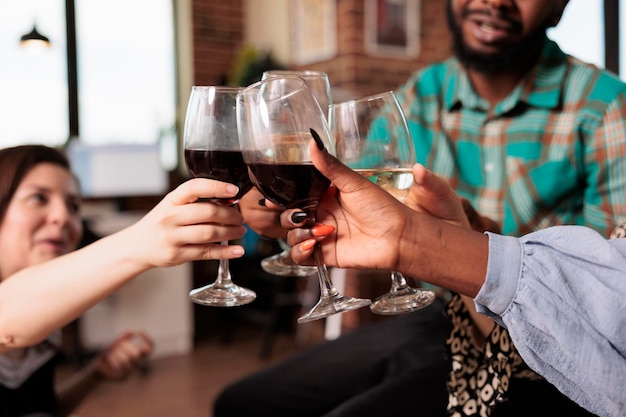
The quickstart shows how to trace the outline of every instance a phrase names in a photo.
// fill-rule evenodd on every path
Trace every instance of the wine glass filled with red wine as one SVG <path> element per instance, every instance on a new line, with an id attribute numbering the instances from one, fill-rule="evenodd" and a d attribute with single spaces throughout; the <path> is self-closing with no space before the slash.
<path id="1" fill-rule="evenodd" d="M 309 150 L 313 140 L 334 155 L 334 147 L 326 119 L 327 109 L 322 110 L 311 90 L 300 76 L 282 76 L 268 78 L 246 88 L 237 95 L 237 112 L 239 135 L 244 160 L 248 166 L 250 177 L 257 189 L 270 201 L 286 209 L 300 208 L 308 215 L 308 223 L 314 224 L 319 201 L 330 185 L 330 181 L 317 170 L 312 163 Z M 344 296 L 334 287 L 322 257 L 320 248 L 317 244 L 314 250 L 321 292 L 319 301 L 309 312 L 297 319 L 299 323 L 310 321 L 369 305 L 371 300 Z"/>
<path id="2" fill-rule="evenodd" d="M 303 79 L 312 92 L 323 111 L 327 113 L 332 100 L 330 84 L 328 74 L 324 72 L 311 70 L 265 70 L 262 75 L 262 80 L 272 77 L 291 76 L 297 76 Z M 296 264 L 291 258 L 290 247 L 284 239 L 278 239 L 278 242 L 283 251 L 279 253 L 263 259 L 261 263 L 262 268 L 268 273 L 281 276 L 293 276 L 302 277 L 311 276 L 316 273 L 317 269 L 313 266 L 301 265 Z"/>
<path id="3" fill-rule="evenodd" d="M 239 187 L 239 193 L 232 199 L 211 199 L 210 202 L 226 205 L 236 205 L 241 197 L 253 187 L 247 168 L 243 160 L 237 130 L 236 107 L 236 98 L 241 89 L 236 87 L 206 86 L 193 86 L 187 108 L 184 131 L 184 151 L 185 161 L 189 174 L 193 177 L 207 178 L 231 183 Z M 232 282 L 228 259 L 220 259 L 217 279 L 212 283 L 200 288 L 193 289 L 189 295 L 191 300 L 199 304 L 211 306 L 237 306 L 251 303 L 257 296 L 252 290 L 238 286 Z M 228 245 L 228 241 L 221 244 Z"/>

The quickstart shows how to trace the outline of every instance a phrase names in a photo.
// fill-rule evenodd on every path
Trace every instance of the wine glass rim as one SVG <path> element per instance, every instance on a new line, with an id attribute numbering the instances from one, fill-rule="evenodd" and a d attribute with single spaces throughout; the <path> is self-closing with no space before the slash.
<path id="1" fill-rule="evenodd" d="M 196 91 L 207 90 L 213 90 L 227 92 L 238 92 L 244 89 L 244 87 L 235 86 L 231 86 L 209 85 L 193 85 L 191 89 Z"/>
<path id="2" fill-rule="evenodd" d="M 317 100 L 311 91 L 305 80 L 301 77 L 293 75 L 284 75 L 286 76 L 274 77 L 270 77 L 256 82 L 242 89 L 237 95 L 237 100 L 239 103 L 242 99 L 242 97 L 257 93 L 259 89 L 261 89 L 263 85 L 276 82 L 280 79 L 282 80 L 286 79 L 298 82 L 298 87 L 286 94 L 289 95 L 293 94 L 293 92 L 302 88 L 308 90 L 316 101 L 317 103 Z"/>
<path id="3" fill-rule="evenodd" d="M 267 74 L 274 76 L 293 75 L 302 77 L 313 76 L 317 76 L 328 77 L 328 73 L 323 71 L 311 70 L 267 70 L 262 73 Z"/>
<path id="4" fill-rule="evenodd" d="M 391 96 L 395 100 L 393 101 L 398 102 L 397 98 L 393 90 L 389 90 L 387 91 L 378 93 L 371 95 L 356 98 L 336 103 L 331 104 L 330 107 L 337 107 L 349 105 L 360 102 L 366 102 L 375 100 L 381 98 Z"/>
<path id="5" fill-rule="evenodd" d="M 304 85 L 305 87 L 309 88 L 304 79 L 300 76 L 293 74 L 295 75 L 282 75 L 278 77 L 271 77 L 264 79 L 258 81 L 242 89 L 242 93 L 248 92 L 257 89 L 261 86 L 265 84 L 274 83 L 279 79 L 285 79 L 297 81 L 300 85 Z"/>

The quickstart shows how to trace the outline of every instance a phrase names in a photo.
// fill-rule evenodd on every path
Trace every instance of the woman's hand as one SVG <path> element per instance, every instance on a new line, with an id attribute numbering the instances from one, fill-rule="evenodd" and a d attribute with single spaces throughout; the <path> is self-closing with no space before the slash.
<path id="1" fill-rule="evenodd" d="M 469 230 L 469 223 L 460 200 L 444 180 L 418 165 L 413 168 L 414 184 L 407 199 L 408 206 L 401 203 L 384 190 L 344 165 L 326 152 L 322 152 L 314 145 L 310 148 L 313 163 L 333 184 L 320 203 L 317 214 L 317 224 L 309 228 L 303 228 L 305 219 L 300 210 L 287 210 L 281 214 L 281 224 L 289 230 L 288 241 L 292 248 L 292 258 L 298 263 L 309 263 L 314 245 L 319 242 L 327 265 L 345 268 L 395 270 L 440 286 L 471 296 L 475 295 L 484 281 L 488 252 L 488 236 Z"/>
<path id="2" fill-rule="evenodd" d="M 305 219 L 301 217 L 302 210 L 286 210 L 281 215 L 281 224 L 286 228 L 291 229 L 288 235 L 288 242 L 292 247 L 292 258 L 299 263 L 313 263 L 308 259 L 311 254 L 315 243 L 323 240 L 322 248 L 326 265 L 345 268 L 384 269 L 394 269 L 399 252 L 400 237 L 405 228 L 405 220 L 410 217 L 411 210 L 385 191 L 370 181 L 341 163 L 329 154 L 312 145 L 311 150 L 313 163 L 333 184 L 322 199 L 318 208 L 316 218 L 317 224 L 309 228 L 302 228 L 305 224 Z"/>
<path id="3" fill-rule="evenodd" d="M 97 359 L 96 369 L 99 374 L 107 379 L 118 380 L 122 380 L 129 376 L 132 371 L 137 370 L 152 353 L 154 344 L 151 338 L 144 331 L 129 331 L 118 338 L 101 353 Z"/>
<path id="4" fill-rule="evenodd" d="M 318 206 L 317 224 L 310 228 L 304 228 L 300 210 L 287 210 L 280 216 L 283 227 L 290 229 L 288 241 L 293 246 L 292 256 L 297 263 L 311 263 L 310 257 L 315 243 L 321 241 L 327 265 L 348 268 L 395 269 L 400 250 L 399 246 L 403 235 L 409 243 L 415 240 L 410 234 L 421 233 L 417 224 L 432 220 L 442 220 L 448 223 L 469 228 L 470 224 L 466 215 L 462 202 L 446 181 L 418 164 L 413 167 L 414 183 L 404 205 L 376 185 L 347 167 L 325 152 L 312 148 L 312 158 L 316 167 L 332 181 L 333 185 Z"/>
<path id="5" fill-rule="evenodd" d="M 243 247 L 239 245 L 222 246 L 219 242 L 240 239 L 244 234 L 243 217 L 237 208 L 206 201 L 198 201 L 199 199 L 226 198 L 236 195 L 237 187 L 231 184 L 203 178 L 194 178 L 180 185 L 168 194 L 147 214 L 135 224 L 120 232 L 124 235 L 123 244 L 127 246 L 132 259 L 144 263 L 144 267 L 168 267 L 192 260 L 229 259 L 240 257 L 244 254 Z"/>

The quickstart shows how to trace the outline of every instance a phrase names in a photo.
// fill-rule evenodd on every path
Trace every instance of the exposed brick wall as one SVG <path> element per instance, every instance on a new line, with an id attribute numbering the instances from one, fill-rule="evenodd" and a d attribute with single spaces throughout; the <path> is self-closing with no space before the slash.
<path id="1" fill-rule="evenodd" d="M 440 61 L 450 56 L 450 38 L 445 19 L 445 0 L 421 0 L 420 9 L 420 55 L 416 58 L 411 58 L 380 56 L 371 56 L 365 52 L 364 0 L 337 0 L 338 50 L 337 56 L 331 60 L 317 63 L 306 67 L 326 71 L 334 87 L 341 87 L 360 95 L 372 94 L 394 89 L 404 82 L 413 71 L 435 62 Z"/>
<path id="2" fill-rule="evenodd" d="M 194 85 L 218 85 L 224 83 L 224 78 L 230 72 L 232 65 L 243 42 L 244 36 L 244 23 L 243 0 L 192 0 L 193 26 L 193 45 Z"/>
<path id="3" fill-rule="evenodd" d="M 337 56 L 329 60 L 307 65 L 306 68 L 322 70 L 328 73 L 333 87 L 340 87 L 359 95 L 371 94 L 393 89 L 404 82 L 413 71 L 431 63 L 442 60 L 450 56 L 450 38 L 445 20 L 445 0 L 421 0 L 420 9 L 420 55 L 416 58 L 412 58 L 380 56 L 370 56 L 365 52 L 364 37 L 364 0 L 337 0 L 337 25 L 338 51 Z M 234 60 L 243 43 L 244 35 L 244 20 L 243 0 L 193 0 L 193 19 L 195 84 L 217 84 L 223 82 L 223 77 L 230 72 Z"/>

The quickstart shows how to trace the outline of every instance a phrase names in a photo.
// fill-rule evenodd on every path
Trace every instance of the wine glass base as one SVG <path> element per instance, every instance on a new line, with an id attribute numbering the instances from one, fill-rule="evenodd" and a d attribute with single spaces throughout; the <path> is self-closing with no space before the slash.
<path id="1" fill-rule="evenodd" d="M 311 275 L 317 273 L 317 267 L 313 266 L 297 265 L 292 259 L 288 249 L 275 255 L 265 258 L 261 262 L 261 266 L 264 271 L 270 274 L 280 276 L 306 277 Z"/>
<path id="2" fill-rule="evenodd" d="M 424 290 L 407 287 L 403 289 L 395 292 L 390 292 L 379 297 L 370 305 L 370 309 L 373 313 L 381 315 L 393 315 L 407 313 L 419 310 L 428 306 L 434 302 L 435 298 L 435 292 L 428 290 Z"/>
<path id="3" fill-rule="evenodd" d="M 245 305 L 255 300 L 256 298 L 256 293 L 249 289 L 232 284 L 218 287 L 214 283 L 203 287 L 191 290 L 189 294 L 190 301 L 206 306 L 229 307 Z"/>
<path id="4" fill-rule="evenodd" d="M 297 323 L 304 323 L 320 319 L 339 313 L 364 307 L 371 304 L 371 300 L 367 299 L 357 298 L 336 294 L 338 295 L 325 298 L 321 298 L 315 306 L 307 313 L 297 319 Z"/>

